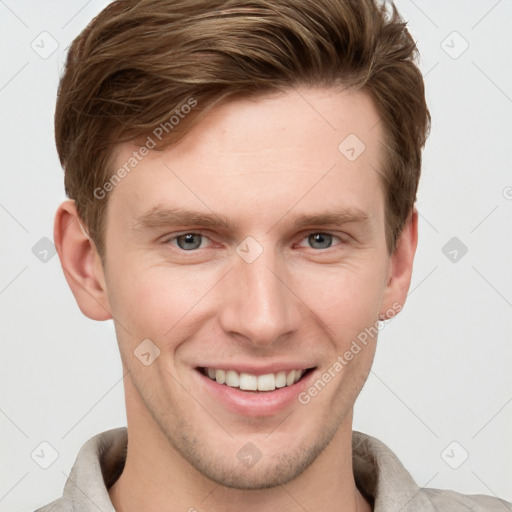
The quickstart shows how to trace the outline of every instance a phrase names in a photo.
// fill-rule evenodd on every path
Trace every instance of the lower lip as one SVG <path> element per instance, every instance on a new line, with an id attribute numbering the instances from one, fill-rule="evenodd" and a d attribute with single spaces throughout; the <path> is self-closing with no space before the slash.
<path id="1" fill-rule="evenodd" d="M 216 400 L 229 410 L 243 416 L 254 417 L 272 416 L 293 404 L 294 402 L 298 402 L 297 398 L 299 394 L 307 388 L 315 371 L 310 371 L 297 382 L 292 385 L 281 388 L 277 388 L 273 391 L 258 392 L 250 391 L 243 391 L 238 388 L 231 387 L 224 384 L 220 384 L 206 376 L 200 370 L 195 370 L 207 392 L 213 395 Z"/>

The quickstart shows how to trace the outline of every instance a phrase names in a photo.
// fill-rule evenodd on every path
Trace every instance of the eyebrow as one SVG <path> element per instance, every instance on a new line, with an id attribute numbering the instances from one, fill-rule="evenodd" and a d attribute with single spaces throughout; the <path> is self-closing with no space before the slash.
<path id="1" fill-rule="evenodd" d="M 367 223 L 369 220 L 369 214 L 359 208 L 347 207 L 340 210 L 312 215 L 302 214 L 297 217 L 294 222 L 294 227 L 297 229 L 302 228 L 308 225 L 314 226 L 325 225 L 341 225 L 349 223 Z"/>
<path id="2" fill-rule="evenodd" d="M 230 229 L 235 226 L 225 217 L 221 215 L 213 213 L 206 213 L 178 208 L 175 209 L 167 208 L 154 207 L 143 215 L 137 218 L 134 226 L 134 230 L 154 229 L 164 227 L 181 225 L 185 226 L 192 225 L 200 225 L 206 227 L 222 227 L 226 229 Z"/>
<path id="3" fill-rule="evenodd" d="M 224 216 L 213 212 L 209 213 L 178 208 L 173 209 L 169 208 L 155 207 L 136 219 L 133 229 L 137 231 L 145 230 L 149 230 L 173 226 L 190 226 L 195 225 L 205 227 L 219 227 L 229 230 L 234 231 L 240 226 L 237 220 L 231 220 Z M 367 223 L 370 219 L 368 213 L 358 208 L 352 207 L 346 207 L 335 211 L 324 212 L 316 214 L 302 214 L 296 217 L 293 222 L 293 228 L 298 229 L 308 226 L 335 225 L 341 225 L 349 223 Z M 282 221 L 286 216 L 285 214 L 278 223 Z"/>

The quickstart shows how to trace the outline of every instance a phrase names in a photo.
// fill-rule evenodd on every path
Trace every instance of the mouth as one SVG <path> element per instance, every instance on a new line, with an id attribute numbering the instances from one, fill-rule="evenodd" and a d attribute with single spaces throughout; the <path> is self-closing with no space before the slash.
<path id="1" fill-rule="evenodd" d="M 290 387 L 307 377 L 315 368 L 283 370 L 277 372 L 258 375 L 252 374 L 247 372 L 208 367 L 198 367 L 197 370 L 210 379 L 218 384 L 243 391 L 255 393 L 266 393 L 274 391 L 278 389 Z"/>
<path id="2" fill-rule="evenodd" d="M 306 389 L 316 377 L 317 367 L 302 367 L 291 364 L 284 365 L 270 364 L 265 368 L 248 366 L 222 368 L 219 363 L 220 368 L 213 366 L 200 366 L 195 368 L 195 374 L 198 378 L 197 383 L 203 393 L 219 406 L 239 417 L 254 418 L 270 418 L 291 408 L 302 407 L 297 399 L 300 393 Z"/>

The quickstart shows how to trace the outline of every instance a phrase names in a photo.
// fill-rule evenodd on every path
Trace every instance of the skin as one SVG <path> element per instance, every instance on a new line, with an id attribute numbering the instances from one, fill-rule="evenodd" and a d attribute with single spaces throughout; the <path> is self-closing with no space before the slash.
<path id="1" fill-rule="evenodd" d="M 275 415 L 251 417 L 228 410 L 204 390 L 195 368 L 199 365 L 222 367 L 222 362 L 301 362 L 315 369 L 314 382 L 349 348 L 352 341 L 398 303 L 405 304 L 417 241 L 417 214 L 412 211 L 392 255 L 386 247 L 384 194 L 380 176 L 383 134 L 374 105 L 367 94 L 326 88 L 292 91 L 255 100 L 239 99 L 218 105 L 177 144 L 161 152 L 153 151 L 110 193 L 106 226 L 106 258 L 104 268 L 92 242 L 80 227 L 73 201 L 65 201 L 57 210 L 54 238 L 65 275 L 82 313 L 95 320 L 114 319 L 123 366 L 129 440 L 125 472 L 108 492 L 117 511 L 255 510 L 328 510 L 367 511 L 372 508 L 355 487 L 352 465 L 351 433 L 354 403 L 370 371 L 376 345 L 375 337 L 306 406 L 296 400 Z M 221 214 L 234 225 L 229 227 L 183 224 L 137 229 L 137 219 L 156 206 L 189 209 L 208 214 Z M 342 208 L 364 213 L 367 220 L 347 220 L 337 223 L 294 227 L 295 218 L 303 214 L 331 213 Z M 352 163 L 337 148 L 351 132 L 364 142 L 366 150 Z M 147 337 L 159 348 L 160 356 L 149 366 L 142 365 L 133 352 Z M 256 260 L 248 264 L 235 250 L 248 235 L 258 241 L 263 251 Z M 204 234 L 200 248 L 186 251 L 169 237 L 189 232 Z M 236 453 L 249 441 L 263 454 L 254 467 L 244 467 Z M 135 148 L 129 143 L 117 147 L 116 168 L 124 163 Z M 333 235 L 331 247 L 321 248 L 308 235 L 325 232 Z"/>

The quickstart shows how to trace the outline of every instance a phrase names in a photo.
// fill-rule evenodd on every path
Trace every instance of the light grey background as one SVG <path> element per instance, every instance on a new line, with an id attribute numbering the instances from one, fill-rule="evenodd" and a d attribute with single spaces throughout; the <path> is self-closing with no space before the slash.
<path id="1" fill-rule="evenodd" d="M 394 450 L 420 486 L 451 488 L 464 493 L 496 494 L 512 501 L 512 346 L 511 342 L 512 320 L 512 231 L 512 70 L 512 1 L 401 1 L 397 3 L 419 45 L 433 123 L 425 154 L 423 176 L 419 191 L 420 241 L 410 294 L 405 311 L 382 331 L 374 367 L 356 406 L 354 428 L 378 437 Z M 2 234 L 0 289 L 2 387 L 0 412 L 1 446 L 0 510 L 14 512 L 34 509 L 58 497 L 81 445 L 100 431 L 126 424 L 121 368 L 113 325 L 89 320 L 81 314 L 64 279 L 57 256 L 49 252 L 44 263 L 33 252 L 45 257 L 45 238 L 52 239 L 54 211 L 64 196 L 63 178 L 53 141 L 53 114 L 58 80 L 67 46 L 92 17 L 106 5 L 108 1 L 28 1 L 0 0 L 1 73 L 0 78 L 0 131 L 1 157 L 0 222 Z M 51 449 L 40 442 L 50 443 L 59 456 L 47 470 L 35 463 L 51 463 Z M 455 236 L 455 245 L 442 249 Z M 468 248 L 463 257 L 460 242 Z"/>

